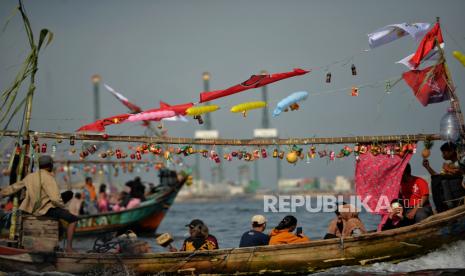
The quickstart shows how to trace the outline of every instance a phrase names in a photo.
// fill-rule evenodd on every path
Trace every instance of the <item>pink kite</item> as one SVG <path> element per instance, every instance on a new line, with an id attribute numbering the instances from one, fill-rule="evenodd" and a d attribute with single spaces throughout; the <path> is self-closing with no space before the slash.
<path id="1" fill-rule="evenodd" d="M 175 116 L 177 114 L 173 111 L 169 110 L 160 110 L 162 111 L 144 112 L 143 112 L 131 115 L 131 116 L 126 120 L 131 122 L 142 121 L 159 121 L 164 118 L 167 118 Z"/>
<path id="2" fill-rule="evenodd" d="M 311 71 L 309 71 L 298 68 L 296 68 L 291 72 L 277 73 L 273 74 L 259 75 L 253 75 L 247 80 L 242 83 L 223 90 L 219 90 L 200 93 L 200 103 L 207 102 L 219 98 L 227 96 L 244 91 L 249 89 L 261 87 L 274 82 L 299 75 L 303 75 Z"/>
<path id="3" fill-rule="evenodd" d="M 356 162 L 355 177 L 355 183 L 356 193 L 365 204 L 364 208 L 371 209 L 373 213 L 381 215 L 382 219 L 377 229 L 380 230 L 388 218 L 388 210 L 385 208 L 376 208 L 387 204 L 389 207 L 391 200 L 398 198 L 402 176 L 406 166 L 409 162 L 412 156 L 411 153 L 405 154 L 403 158 L 398 155 L 393 155 L 393 156 L 382 154 L 376 155 L 376 156 L 368 152 L 360 155 L 360 159 Z"/>

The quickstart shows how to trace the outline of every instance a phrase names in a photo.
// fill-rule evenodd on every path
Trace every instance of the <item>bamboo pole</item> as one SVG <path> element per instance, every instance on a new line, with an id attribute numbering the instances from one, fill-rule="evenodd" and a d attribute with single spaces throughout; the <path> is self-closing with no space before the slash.
<path id="1" fill-rule="evenodd" d="M 169 137 L 132 136 L 113 136 L 115 135 L 106 136 L 97 134 L 69 133 L 41 132 L 34 132 L 30 131 L 28 135 L 33 135 L 43 139 L 59 139 L 66 140 L 72 137 L 76 140 L 99 141 L 125 142 L 146 143 L 173 145 L 205 145 L 228 146 L 262 146 L 285 145 L 301 145 L 324 144 L 344 144 L 371 143 L 375 142 L 379 143 L 400 142 L 415 142 L 429 140 L 441 140 L 440 134 L 414 134 L 366 136 L 331 137 L 319 138 L 312 137 L 304 138 L 284 138 L 278 139 L 268 138 L 246 139 L 197 139 L 191 138 Z M 0 131 L 5 136 L 16 136 L 19 134 L 15 131 Z"/>
<path id="2" fill-rule="evenodd" d="M 32 60 L 31 69 L 32 69 L 26 102 L 25 111 L 24 126 L 22 135 L 23 143 L 22 145 L 18 167 L 17 180 L 21 180 L 23 176 L 23 172 L 25 165 L 25 159 L 29 152 L 29 130 L 32 111 L 33 96 L 35 89 L 35 76 L 37 71 L 37 67 L 38 55 L 37 47 L 34 42 L 33 32 L 30 26 L 29 20 L 25 14 L 23 5 L 21 1 L 19 1 L 19 10 L 23 19 L 24 24 L 31 48 L 31 52 Z M 19 196 L 15 195 L 13 201 L 13 208 L 11 220 L 11 224 L 9 234 L 9 239 L 14 241 L 16 234 L 17 211 L 18 209 L 18 197 Z M 20 136 L 19 132 L 17 136 Z"/>

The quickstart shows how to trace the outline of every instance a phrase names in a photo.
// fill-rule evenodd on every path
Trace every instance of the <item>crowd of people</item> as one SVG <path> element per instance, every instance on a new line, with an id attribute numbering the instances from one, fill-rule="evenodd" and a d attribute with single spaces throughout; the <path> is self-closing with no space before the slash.
<path id="1" fill-rule="evenodd" d="M 82 214 L 94 214 L 100 212 L 118 211 L 137 207 L 145 198 L 145 187 L 138 176 L 126 184 L 128 191 L 123 191 L 116 197 L 107 194 L 107 188 L 105 184 L 100 185 L 98 195 L 91 177 L 85 178 L 85 186 L 81 193 L 73 193 L 69 191 L 60 194 L 53 172 L 53 159 L 49 156 L 43 155 L 38 158 L 39 170 L 29 174 L 23 179 L 0 190 L 0 197 L 9 196 L 25 188 L 25 195 L 19 207 L 21 211 L 38 216 L 45 216 L 67 222 L 67 244 L 66 251 L 72 251 L 72 241 L 78 216 Z M 412 175 L 410 164 L 407 164 L 402 176 L 399 197 L 392 201 L 387 218 L 383 225 L 382 230 L 387 230 L 410 225 L 422 221 L 433 214 L 433 209 L 429 201 L 430 192 L 428 184 L 423 178 Z M 465 186 L 463 182 L 463 170 L 458 162 L 457 145 L 447 142 L 440 147 L 445 162 L 440 172 L 436 172 L 425 158 L 423 165 L 431 175 L 432 198 L 437 212 L 442 212 L 462 204 L 465 197 Z M 302 228 L 298 226 L 297 218 L 291 215 L 286 216 L 269 233 L 265 234 L 267 219 L 261 215 L 257 215 L 252 218 L 252 227 L 242 235 L 239 245 L 241 247 L 282 244 L 303 243 L 311 241 L 308 237 L 303 234 Z M 329 224 L 325 239 L 356 236 L 366 233 L 366 228 L 358 216 L 359 210 L 349 204 L 341 203 L 335 212 L 336 216 Z M 217 239 L 209 233 L 208 228 L 202 220 L 195 219 L 185 226 L 189 228 L 190 236 L 184 242 L 180 251 L 211 250 L 219 248 Z M 4 208 L 11 209 L 13 204 L 10 197 Z M 179 181 L 179 176 L 174 173 L 173 177 Z M 150 192 L 154 192 L 157 187 L 151 187 Z M 69 204 L 65 205 L 68 200 Z"/>
<path id="2" fill-rule="evenodd" d="M 85 185 L 81 193 L 79 192 L 75 193 L 73 198 L 69 204 L 68 209 L 72 214 L 81 215 L 103 213 L 113 211 L 120 211 L 134 208 L 139 206 L 145 199 L 145 187 L 140 178 L 138 177 L 126 183 L 126 190 L 113 195 L 108 195 L 106 185 L 102 183 L 99 187 L 99 192 L 97 193 L 91 177 L 85 177 Z"/>
<path id="3" fill-rule="evenodd" d="M 399 195 L 396 199 L 392 200 L 387 217 L 382 226 L 383 231 L 411 225 L 420 222 L 433 214 L 433 208 L 429 201 L 430 191 L 428 183 L 423 178 L 412 175 L 411 164 L 407 164 L 402 176 Z M 437 212 L 442 212 L 462 204 L 465 199 L 465 184 L 463 180 L 463 170 L 458 163 L 457 146 L 453 143 L 447 142 L 441 146 L 442 157 L 445 161 L 439 173 L 432 169 L 427 159 L 423 159 L 423 166 L 431 175 L 432 196 Z M 297 227 L 297 218 L 291 215 L 285 216 L 280 223 L 267 234 L 265 232 L 268 220 L 262 215 L 254 215 L 252 219 L 251 229 L 242 234 L 238 247 L 245 247 L 310 242 L 309 238 L 303 234 L 301 227 Z M 336 217 L 330 221 L 324 239 L 358 236 L 368 232 L 358 215 L 360 211 L 352 205 L 342 202 L 335 211 Z M 215 237 L 208 233 L 208 228 L 201 220 L 195 219 L 188 225 L 190 237 L 185 240 L 181 249 L 182 251 L 209 250 L 218 248 L 218 243 Z M 197 230 L 198 225 L 203 225 Z"/>

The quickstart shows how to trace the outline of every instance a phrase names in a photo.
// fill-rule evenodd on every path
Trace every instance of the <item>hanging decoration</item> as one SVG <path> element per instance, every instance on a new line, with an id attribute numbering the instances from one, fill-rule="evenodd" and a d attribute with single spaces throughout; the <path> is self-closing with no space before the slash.
<path id="1" fill-rule="evenodd" d="M 331 72 L 328 72 L 326 75 L 326 83 L 331 83 L 331 75 L 332 77 Z"/>
<path id="2" fill-rule="evenodd" d="M 391 94 L 391 85 L 390 80 L 386 80 L 385 87 L 385 92 L 389 94 L 390 92 Z"/>
<path id="3" fill-rule="evenodd" d="M 247 80 L 237 85 L 228 88 L 223 90 L 209 91 L 200 93 L 200 103 L 209 101 L 241 92 L 249 89 L 261 87 L 278 81 L 292 77 L 306 74 L 310 72 L 306 70 L 298 68 L 295 68 L 293 71 L 289 72 L 271 74 L 253 75 Z"/>
<path id="4" fill-rule="evenodd" d="M 206 105 L 208 106 L 191 107 L 186 110 L 186 115 L 193 116 L 193 118 L 197 120 L 200 125 L 203 124 L 203 120 L 201 115 L 212 112 L 216 111 L 221 108 L 220 107 L 216 105 Z"/>
<path id="5" fill-rule="evenodd" d="M 351 90 L 351 96 L 356 97 L 354 96 L 359 96 L 359 89 L 356 87 L 352 87 Z"/>
<path id="6" fill-rule="evenodd" d="M 305 100 L 308 97 L 309 93 L 305 91 L 298 91 L 300 92 L 295 92 L 286 97 L 280 101 L 278 103 L 276 107 L 273 112 L 273 117 L 276 117 L 280 115 L 283 111 L 286 112 L 290 109 L 291 111 L 298 110 L 299 108 L 298 102 Z"/>
<path id="7" fill-rule="evenodd" d="M 465 55 L 459 51 L 453 51 L 452 53 L 455 58 L 464 66 L 465 66 Z"/>
<path id="8" fill-rule="evenodd" d="M 357 75 L 357 71 L 355 66 L 353 63 L 351 66 L 351 72 L 353 76 L 356 76 Z"/>
<path id="9" fill-rule="evenodd" d="M 243 117 L 246 117 L 249 110 L 251 110 L 265 107 L 266 106 L 266 102 L 261 101 L 258 101 L 254 102 L 249 102 L 243 103 L 233 106 L 230 110 L 231 112 L 236 113 L 242 113 Z"/>
<path id="10" fill-rule="evenodd" d="M 416 40 L 420 39 L 428 30 L 430 27 L 430 23 L 401 23 L 399 24 L 394 24 L 388 25 L 377 30 L 372 33 L 368 34 L 368 40 L 370 48 L 375 48 L 391 42 L 407 35 L 409 35 Z"/>
<path id="11" fill-rule="evenodd" d="M 407 84 L 411 87 L 413 93 L 421 104 L 425 106 L 432 103 L 437 103 L 445 101 L 450 99 L 450 88 L 444 63 L 442 63 L 437 65 L 428 67 L 422 70 L 414 70 L 403 73 L 402 77 Z"/>
<path id="12" fill-rule="evenodd" d="M 164 118 L 167 118 L 175 116 L 177 114 L 173 111 L 169 110 L 161 110 L 159 111 L 147 112 L 143 112 L 132 115 L 127 118 L 127 121 L 131 122 L 144 121 L 159 121 Z"/>

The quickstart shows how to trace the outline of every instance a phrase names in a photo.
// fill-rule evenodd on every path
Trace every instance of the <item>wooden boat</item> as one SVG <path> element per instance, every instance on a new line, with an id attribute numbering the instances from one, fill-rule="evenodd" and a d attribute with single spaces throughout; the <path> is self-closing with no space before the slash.
<path id="1" fill-rule="evenodd" d="M 170 185 L 167 184 L 159 187 L 158 191 L 143 202 L 138 207 L 126 210 L 115 212 L 110 212 L 92 215 L 80 216 L 76 230 L 76 235 L 80 236 L 87 235 L 92 235 L 100 233 L 118 231 L 135 230 L 138 232 L 154 232 L 160 224 L 166 213 L 174 201 L 182 185 L 177 182 Z"/>
<path id="2" fill-rule="evenodd" d="M 215 273 L 224 274 L 239 273 L 243 274 L 252 273 L 309 273 L 343 265 L 366 265 L 374 262 L 385 261 L 401 261 L 429 252 L 449 243 L 465 238 L 465 204 L 448 211 L 434 215 L 417 224 L 387 231 L 370 233 L 357 237 L 313 241 L 308 243 L 296 244 L 224 249 L 211 251 L 161 253 L 151 253 L 135 255 L 116 254 L 76 253 L 71 254 L 61 253 L 35 253 L 19 250 L 12 255 L 12 248 L 0 247 L 0 271 L 17 271 L 19 267 L 36 271 L 56 271 L 72 273 L 84 273 L 101 269 L 114 269 L 129 270 L 138 274 L 161 273 Z"/>

